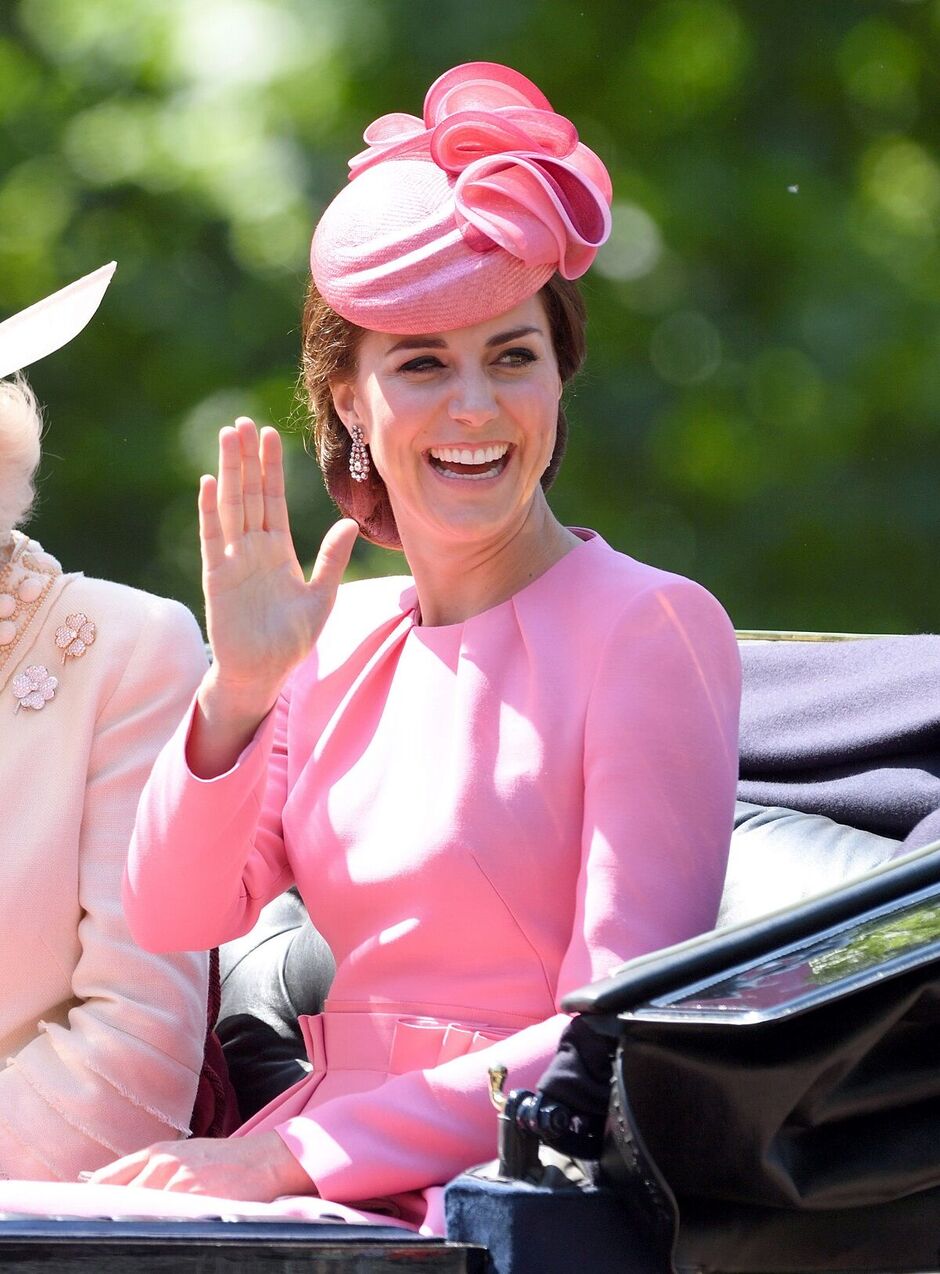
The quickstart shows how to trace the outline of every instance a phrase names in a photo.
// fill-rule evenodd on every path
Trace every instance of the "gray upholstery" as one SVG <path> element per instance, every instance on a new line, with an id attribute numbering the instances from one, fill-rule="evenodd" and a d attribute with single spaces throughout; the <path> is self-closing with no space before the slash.
<path id="1" fill-rule="evenodd" d="M 255 926 L 248 934 L 220 947 L 221 1005 L 217 1029 L 244 1120 L 306 1074 L 305 1052 L 297 1018 L 320 1012 L 336 967 L 328 946 L 307 918 L 306 908 L 293 888 L 264 907 Z"/>
<path id="2" fill-rule="evenodd" d="M 840 824 L 824 816 L 804 813 L 785 808 L 737 802 L 727 873 L 717 924 L 717 928 L 750 920 L 825 891 L 862 874 L 900 852 L 900 841 Z"/>

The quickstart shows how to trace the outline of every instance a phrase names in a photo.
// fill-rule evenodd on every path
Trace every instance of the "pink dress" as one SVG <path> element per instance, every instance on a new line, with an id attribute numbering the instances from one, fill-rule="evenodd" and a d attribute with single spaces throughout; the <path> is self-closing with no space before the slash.
<path id="1" fill-rule="evenodd" d="M 295 671 L 274 710 L 230 772 L 208 782 L 196 779 L 184 763 L 188 718 L 159 758 L 142 800 L 126 879 L 125 906 L 135 938 L 155 952 L 209 947 L 248 931 L 264 903 L 295 882 L 336 957 L 337 973 L 324 1013 L 303 1023 L 312 1071 L 235 1134 L 275 1128 L 325 1199 L 389 1215 L 440 1233 L 440 1187 L 461 1170 L 494 1154 L 496 1121 L 487 1096 L 487 1066 L 502 1061 L 513 1087 L 536 1085 L 567 1019 L 558 1009 L 561 996 L 640 954 L 689 937 L 714 925 L 724 877 L 736 781 L 739 662 L 731 625 L 718 603 L 698 585 L 620 555 L 589 531 L 580 545 L 511 599 L 460 624 L 435 628 L 416 625 L 416 592 L 408 579 L 381 579 L 345 586 L 313 654 Z"/>

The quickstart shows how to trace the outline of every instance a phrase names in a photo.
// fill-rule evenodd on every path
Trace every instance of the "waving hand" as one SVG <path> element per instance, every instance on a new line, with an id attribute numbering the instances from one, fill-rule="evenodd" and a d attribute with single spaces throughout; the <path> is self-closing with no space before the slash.
<path id="1" fill-rule="evenodd" d="M 359 528 L 351 519 L 342 519 L 326 533 L 309 580 L 304 578 L 291 538 L 286 504 L 280 436 L 269 427 L 259 434 L 252 420 L 242 417 L 219 433 L 219 477 L 204 476 L 200 484 L 199 513 L 207 628 L 214 664 L 199 696 L 204 719 L 192 741 L 198 757 L 203 744 L 219 744 L 221 756 L 230 752 L 270 709 L 287 674 L 309 653 L 331 609 Z M 239 723 L 229 746 L 222 746 L 225 727 Z M 206 755 L 204 770 L 217 768 Z"/>

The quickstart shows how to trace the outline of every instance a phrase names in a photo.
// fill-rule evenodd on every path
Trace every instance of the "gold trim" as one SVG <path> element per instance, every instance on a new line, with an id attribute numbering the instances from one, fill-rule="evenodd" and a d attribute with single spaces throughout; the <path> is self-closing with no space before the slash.
<path id="1" fill-rule="evenodd" d="M 811 642 L 842 642 L 899 636 L 899 634 L 881 634 L 818 632 L 793 630 L 745 630 L 737 629 L 736 634 L 738 641 L 788 641 Z"/>

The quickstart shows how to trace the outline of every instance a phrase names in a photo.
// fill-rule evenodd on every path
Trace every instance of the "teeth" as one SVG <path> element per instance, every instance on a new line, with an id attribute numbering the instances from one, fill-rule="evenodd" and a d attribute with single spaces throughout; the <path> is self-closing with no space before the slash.
<path id="1" fill-rule="evenodd" d="M 442 470 L 438 471 L 443 477 L 453 481 L 460 482 L 474 481 L 494 477 L 501 472 L 497 465 L 487 470 L 480 472 L 462 474 L 451 470 Z"/>
<path id="2" fill-rule="evenodd" d="M 476 465 L 495 462 L 503 458 L 509 449 L 507 444 L 502 443 L 476 449 L 448 447 L 431 448 L 429 453 L 434 459 L 447 463 L 469 465 Z"/>

